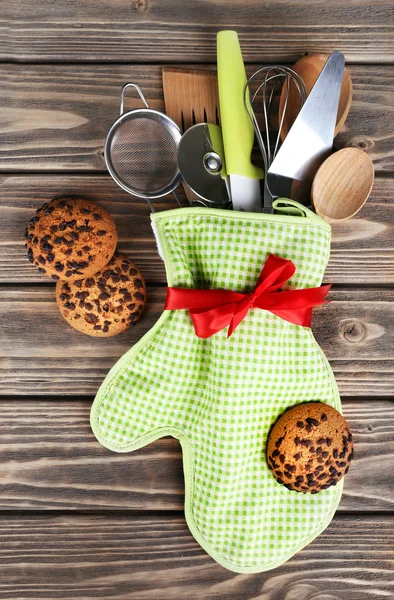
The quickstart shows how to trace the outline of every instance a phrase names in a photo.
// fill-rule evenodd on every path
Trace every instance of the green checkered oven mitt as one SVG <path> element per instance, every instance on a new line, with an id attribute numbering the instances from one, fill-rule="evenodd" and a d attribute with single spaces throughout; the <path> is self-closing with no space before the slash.
<path id="1" fill-rule="evenodd" d="M 269 430 L 280 414 L 291 405 L 312 400 L 324 401 L 341 411 L 340 399 L 332 371 L 310 328 L 295 325 L 265 310 L 251 309 L 229 339 L 225 328 L 206 340 L 196 336 L 188 310 L 165 311 L 150 331 L 118 361 L 102 384 L 92 407 L 91 424 L 97 439 L 105 446 L 117 452 L 130 452 L 166 435 L 176 437 L 182 445 L 185 480 L 185 510 L 188 526 L 198 542 L 218 563 L 235 572 L 259 572 L 278 566 L 311 541 L 328 525 L 339 502 L 343 483 L 314 495 L 294 492 L 277 483 L 266 464 L 265 449 Z M 247 213 L 198 208 L 179 209 L 153 214 L 152 221 L 160 253 L 165 262 L 169 287 L 217 289 L 251 292 L 270 253 L 292 261 L 297 269 L 289 283 L 293 289 L 319 287 L 329 256 L 331 227 L 312 212 L 291 201 L 276 201 L 276 214 Z"/>

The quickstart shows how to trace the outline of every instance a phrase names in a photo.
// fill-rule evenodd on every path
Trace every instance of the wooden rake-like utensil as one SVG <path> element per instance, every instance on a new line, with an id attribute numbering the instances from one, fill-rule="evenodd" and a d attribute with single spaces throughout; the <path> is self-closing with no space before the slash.
<path id="1" fill-rule="evenodd" d="M 180 127 L 182 134 L 193 125 L 205 122 L 219 125 L 219 104 L 218 87 L 216 71 L 164 67 L 162 73 L 165 107 L 166 114 Z M 184 184 L 186 195 L 190 203 L 198 197 Z"/>

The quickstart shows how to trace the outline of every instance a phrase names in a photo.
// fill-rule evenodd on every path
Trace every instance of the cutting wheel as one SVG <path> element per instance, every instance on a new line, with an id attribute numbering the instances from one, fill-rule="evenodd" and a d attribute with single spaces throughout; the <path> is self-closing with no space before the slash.
<path id="1" fill-rule="evenodd" d="M 229 208 L 230 202 L 229 194 L 227 189 L 224 157 L 221 133 L 221 128 L 213 124 L 202 123 L 189 128 L 182 137 L 178 149 L 178 162 L 183 179 L 196 195 L 209 207 Z"/>

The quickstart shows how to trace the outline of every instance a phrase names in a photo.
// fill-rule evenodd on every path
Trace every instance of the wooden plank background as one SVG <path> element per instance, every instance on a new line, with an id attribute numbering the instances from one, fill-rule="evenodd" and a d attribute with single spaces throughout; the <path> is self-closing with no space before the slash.
<path id="1" fill-rule="evenodd" d="M 25 66 L 27 65 L 0 65 L 0 75 L 3 82 L 0 94 L 0 116 L 2 126 L 0 130 L 0 171 L 83 171 L 106 172 L 103 156 L 103 146 L 106 135 L 112 123 L 119 115 L 120 91 L 123 84 L 128 81 L 135 81 L 140 85 L 151 107 L 158 110 L 164 110 L 160 65 L 68 65 L 58 64 Z M 377 172 L 394 172 L 394 108 L 392 100 L 394 93 L 394 66 L 348 65 L 354 85 L 354 98 L 348 118 L 343 129 L 334 142 L 337 147 L 352 145 L 364 148 L 373 159 Z M 132 95 L 126 103 L 127 108 L 135 108 L 141 106 L 141 101 Z M 260 64 L 253 64 L 246 67 L 250 75 Z"/>
<path id="2" fill-rule="evenodd" d="M 394 597 L 394 341 L 394 8 L 389 0 L 267 0 L 195 0 L 189 3 L 182 0 L 12 0 L 0 9 L 0 600 L 89 599 L 156 600 L 164 595 L 170 600 L 374 600 Z M 338 48 L 345 53 L 354 86 L 354 99 L 347 122 L 335 141 L 335 147 L 359 146 L 373 159 L 377 176 L 370 200 L 354 219 L 333 227 L 332 251 L 324 280 L 334 284 L 330 297 L 333 303 L 315 310 L 313 329 L 333 368 L 342 395 L 344 412 L 355 434 L 355 462 L 346 479 L 343 497 L 333 522 L 321 536 L 281 567 L 263 574 L 237 575 L 217 565 L 197 544 L 187 529 L 183 514 L 183 476 L 181 448 L 177 441 L 167 437 L 131 454 L 115 454 L 99 445 L 89 427 L 89 410 L 97 388 L 115 361 L 151 327 L 163 310 L 166 275 L 151 231 L 147 204 L 121 191 L 107 175 L 102 150 L 108 129 L 119 113 L 119 92 L 125 81 L 139 82 L 152 108 L 164 109 L 160 67 L 164 64 L 192 64 L 214 69 L 216 31 L 226 27 L 237 28 L 249 74 L 258 66 L 275 61 L 290 64 L 306 52 L 328 52 Z M 141 322 L 127 332 L 112 339 L 92 339 L 68 327 L 56 308 L 53 283 L 39 273 L 25 258 L 23 230 L 37 207 L 57 195 L 76 194 L 96 200 L 113 214 L 119 231 L 119 250 L 134 258 L 148 282 L 148 305 Z M 158 210 L 175 206 L 170 197 L 158 202 Z M 137 107 L 138 100 L 130 97 L 127 107 Z"/>
<path id="3" fill-rule="evenodd" d="M 119 454 L 109 451 L 97 443 L 90 429 L 89 422 L 90 400 L 72 398 L 62 401 L 56 397 L 45 399 L 34 397 L 29 400 L 17 398 L 0 400 L 0 453 L 2 457 L 0 473 L 3 484 L 0 488 L 0 502 L 3 509 L 58 510 L 117 510 L 182 511 L 184 499 L 181 446 L 178 441 L 168 437 L 159 440 L 133 453 Z M 362 511 L 373 516 L 376 511 L 390 513 L 394 508 L 394 499 L 390 493 L 394 470 L 394 400 L 365 401 L 361 403 L 355 399 L 344 399 L 344 413 L 352 428 L 356 449 L 354 463 L 347 477 L 339 509 L 340 513 L 357 513 Z"/>
<path id="4" fill-rule="evenodd" d="M 316 0 L 270 0 L 263 2 L 259 0 L 194 0 L 190 3 L 183 0 L 102 0 L 98 2 L 93 0 L 58 2 L 51 0 L 14 0 L 8 4 L 4 15 L 0 51 L 0 59 L 11 61 L 156 62 L 214 62 L 216 58 L 215 37 L 220 28 L 237 28 L 246 61 L 295 61 L 304 52 L 329 52 L 341 47 L 349 61 L 365 63 L 394 62 L 394 44 L 392 4 L 389 0 L 332 0 L 328 1 Z"/>
<path id="5" fill-rule="evenodd" d="M 393 597 L 392 563 L 388 559 L 394 544 L 393 517 L 381 515 L 372 521 L 368 516 L 340 516 L 312 543 L 278 569 L 262 574 L 245 575 L 232 573 L 214 563 L 189 534 L 182 514 L 127 515 L 112 513 L 103 514 L 37 513 L 21 515 L 5 514 L 0 518 L 1 578 L 0 598 L 6 600 L 25 598 L 79 598 L 86 600 L 97 598 L 119 598 L 126 600 L 164 597 L 170 600 L 188 600 L 192 598 L 238 600 L 247 598 L 277 600 L 310 599 L 329 600 L 333 599 L 366 600 Z"/>
<path id="6" fill-rule="evenodd" d="M 0 383 L 0 395 L 31 395 L 90 396 L 94 395 L 105 376 L 114 363 L 157 321 L 163 309 L 165 298 L 165 287 L 148 287 L 148 303 L 143 317 L 137 325 L 123 334 L 110 338 L 97 338 L 89 337 L 73 329 L 65 322 L 56 305 L 54 285 L 45 286 L 7 286 L 1 294 L 0 303 L 1 354 L 3 367 Z M 315 310 L 313 325 L 315 336 L 329 359 L 337 380 L 342 396 L 389 396 L 393 386 L 394 376 L 394 307 L 391 290 L 372 289 L 365 290 L 350 290 L 336 289 L 330 293 L 331 303 Z"/>
<path id="7" fill-rule="evenodd" d="M 151 230 L 148 206 L 144 200 L 134 198 L 122 190 L 106 175 L 73 175 L 31 174 L 9 175 L 0 175 L 0 283 L 50 283 L 47 277 L 40 274 L 26 259 L 23 236 L 24 228 L 38 206 L 56 196 L 71 194 L 76 194 L 96 201 L 109 210 L 115 219 L 119 236 L 118 249 L 133 259 L 139 266 L 149 284 L 165 284 L 165 272 L 163 263 L 158 259 L 155 241 Z M 394 179 L 385 176 L 376 178 L 371 197 L 355 218 L 333 226 L 332 251 L 324 281 L 346 285 L 394 284 L 394 206 L 392 200 L 394 193 Z M 154 202 L 158 210 L 176 207 L 175 199 L 170 197 Z"/>

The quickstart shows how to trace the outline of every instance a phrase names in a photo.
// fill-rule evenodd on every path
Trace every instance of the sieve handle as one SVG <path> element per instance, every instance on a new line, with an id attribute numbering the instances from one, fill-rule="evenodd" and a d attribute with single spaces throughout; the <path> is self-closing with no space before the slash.
<path id="1" fill-rule="evenodd" d="M 121 96 L 120 110 L 120 114 L 121 116 L 124 112 L 124 98 L 125 92 L 127 88 L 132 87 L 136 89 L 142 101 L 146 108 L 150 108 L 149 107 L 145 98 L 140 88 L 137 84 L 131 83 L 127 83 L 122 87 Z"/>

